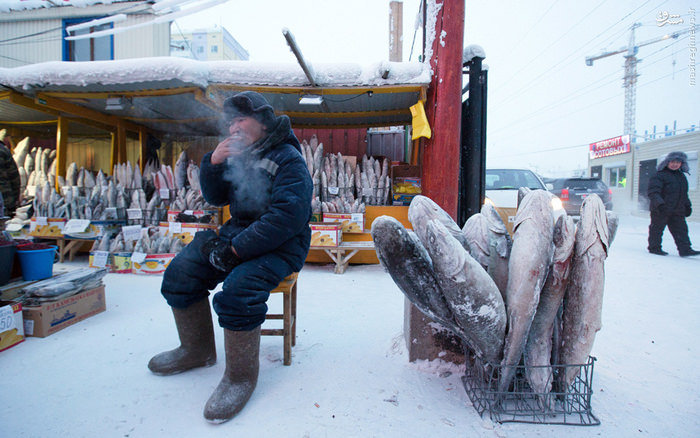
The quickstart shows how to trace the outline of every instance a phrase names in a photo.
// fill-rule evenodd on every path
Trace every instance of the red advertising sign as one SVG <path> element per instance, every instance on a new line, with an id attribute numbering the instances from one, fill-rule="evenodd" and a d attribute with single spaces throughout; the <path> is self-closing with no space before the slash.
<path id="1" fill-rule="evenodd" d="M 628 135 L 619 136 L 589 144 L 590 154 L 590 159 L 594 159 L 631 152 L 630 151 L 630 136 Z"/>

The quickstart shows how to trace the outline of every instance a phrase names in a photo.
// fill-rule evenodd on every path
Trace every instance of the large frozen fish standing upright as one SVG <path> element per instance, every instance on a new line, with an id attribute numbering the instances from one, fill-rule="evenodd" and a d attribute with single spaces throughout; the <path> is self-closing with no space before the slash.
<path id="1" fill-rule="evenodd" d="M 596 333 L 602 326 L 602 308 L 604 284 L 604 262 L 606 258 L 609 244 L 609 233 L 604 204 L 598 195 L 592 194 L 585 199 L 581 207 L 581 217 L 578 225 L 569 285 L 566 291 L 563 317 L 561 355 L 561 364 L 576 365 L 585 364 L 592 349 Z M 575 366 L 569 366 L 560 376 L 560 387 L 562 391 L 569 387 L 581 370 Z"/>
<path id="2" fill-rule="evenodd" d="M 457 240 L 439 220 L 430 220 L 426 226 L 427 241 L 423 242 L 432 260 L 436 277 L 456 322 L 462 329 L 466 337 L 465 342 L 483 360 L 493 363 L 499 360 L 502 353 L 506 324 L 505 308 L 501 294 L 493 281 L 477 261 L 473 259 Z"/>
<path id="3" fill-rule="evenodd" d="M 526 367 L 526 376 L 531 387 L 535 393 L 540 394 L 549 393 L 553 379 L 551 364 L 554 327 L 558 312 L 561 306 L 568 282 L 575 239 L 576 230 L 573 218 L 563 215 L 558 217 L 557 221 L 554 227 L 553 239 L 555 247 L 551 268 L 541 292 L 539 302 L 529 333 L 524 354 L 524 359 Z"/>
<path id="4" fill-rule="evenodd" d="M 428 197 L 420 195 L 416 195 L 410 203 L 408 211 L 408 218 L 421 241 L 425 242 L 425 238 L 424 234 L 427 222 L 434 219 L 440 221 L 447 229 L 460 243 L 465 249 L 469 248 L 467 244 L 466 239 L 458 225 L 454 221 L 451 216 L 436 203 Z"/>
<path id="5" fill-rule="evenodd" d="M 551 263 L 553 252 L 553 214 L 549 193 L 542 190 L 534 190 L 524 196 L 516 213 L 514 224 L 513 244 L 509 261 L 509 276 L 506 291 L 506 297 L 508 320 L 508 332 L 506 336 L 502 363 L 503 369 L 499 379 L 499 392 L 506 392 L 514 376 L 515 368 L 520 361 L 539 300 L 539 296 Z"/>
<path id="6" fill-rule="evenodd" d="M 488 220 L 480 213 L 475 213 L 467 219 L 462 229 L 462 233 L 466 241 L 465 249 L 467 249 L 472 257 L 481 264 L 484 269 L 488 269 L 489 257 L 489 241 Z"/>
<path id="7" fill-rule="evenodd" d="M 487 271 L 496 284 L 505 300 L 508 277 L 508 266 L 512 244 L 512 240 L 502 219 L 496 210 L 491 204 L 486 203 L 482 206 L 481 213 L 487 225 L 488 239 L 488 264 Z"/>
<path id="8" fill-rule="evenodd" d="M 409 231 L 395 218 L 388 216 L 380 216 L 373 221 L 371 231 L 378 259 L 387 270 L 398 287 L 411 302 L 426 315 L 454 331 L 460 337 L 464 337 L 461 329 L 456 325 L 434 273 L 429 255 L 417 236 Z"/>

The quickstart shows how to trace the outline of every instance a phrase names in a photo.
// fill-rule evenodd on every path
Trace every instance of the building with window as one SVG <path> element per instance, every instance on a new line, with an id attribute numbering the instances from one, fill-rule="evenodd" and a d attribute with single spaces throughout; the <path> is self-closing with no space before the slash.
<path id="1" fill-rule="evenodd" d="M 700 195 L 698 167 L 698 155 L 700 151 L 700 131 L 693 130 L 682 134 L 670 135 L 638 143 L 630 142 L 629 136 L 622 136 L 591 143 L 588 164 L 590 176 L 600 178 L 612 189 L 614 210 L 624 213 L 647 214 L 649 203 L 646 193 L 649 180 L 656 170 L 656 166 L 671 151 L 682 151 L 688 156 L 689 172 L 686 176 L 689 188 L 689 197 L 695 209 L 689 220 L 700 221 Z"/>
<path id="2" fill-rule="evenodd" d="M 227 60 L 249 60 L 249 54 L 225 28 L 217 26 L 209 29 L 199 29 L 191 31 L 185 31 L 173 30 L 171 42 L 171 56 L 189 58 L 204 61 Z"/>

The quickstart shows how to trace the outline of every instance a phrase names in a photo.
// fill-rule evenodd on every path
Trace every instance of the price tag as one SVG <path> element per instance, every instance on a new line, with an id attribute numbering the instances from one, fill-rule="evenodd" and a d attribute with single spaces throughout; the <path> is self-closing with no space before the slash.
<path id="1" fill-rule="evenodd" d="M 90 224 L 90 220 L 86 219 L 71 219 L 67 221 L 67 222 L 62 233 L 67 234 L 80 233 L 84 232 Z"/>
<path id="2" fill-rule="evenodd" d="M 141 236 L 142 226 L 140 225 L 134 225 L 130 226 L 122 226 L 121 230 L 123 237 L 125 241 L 134 241 L 139 240 Z"/>
<path id="3" fill-rule="evenodd" d="M 46 225 L 48 224 L 47 217 L 37 216 L 36 219 L 36 225 Z"/>
<path id="4" fill-rule="evenodd" d="M 193 215 L 193 210 L 185 210 L 183 213 L 186 215 Z"/>
<path id="5" fill-rule="evenodd" d="M 142 210 L 138 208 L 133 208 L 135 209 L 127 209 L 127 215 L 128 219 L 142 219 Z"/>
<path id="6" fill-rule="evenodd" d="M 142 264 L 145 260 L 147 256 L 147 254 L 146 253 L 138 252 L 133 252 L 131 256 L 131 261 L 137 263 Z"/>
<path id="7" fill-rule="evenodd" d="M 169 230 L 171 234 L 181 233 L 182 231 L 182 224 L 179 222 L 169 222 Z"/>
<path id="8" fill-rule="evenodd" d="M 93 257 L 93 266 L 98 267 L 104 267 L 107 265 L 108 255 L 109 257 L 109 252 L 105 251 L 95 251 Z"/>
<path id="9" fill-rule="evenodd" d="M 160 198 L 164 200 L 169 200 L 170 198 L 170 193 L 169 189 L 165 188 L 161 188 L 159 191 Z"/>
<path id="10" fill-rule="evenodd" d="M 363 220 L 363 213 L 353 213 L 352 212 L 351 217 L 352 222 L 360 223 L 361 224 Z"/>
<path id="11" fill-rule="evenodd" d="M 339 187 L 331 186 L 328 187 L 328 192 L 333 195 L 338 195 L 339 191 Z"/>
<path id="12" fill-rule="evenodd" d="M 13 309 L 11 305 L 8 305 L 0 308 L 0 333 L 15 328 L 15 321 Z"/>

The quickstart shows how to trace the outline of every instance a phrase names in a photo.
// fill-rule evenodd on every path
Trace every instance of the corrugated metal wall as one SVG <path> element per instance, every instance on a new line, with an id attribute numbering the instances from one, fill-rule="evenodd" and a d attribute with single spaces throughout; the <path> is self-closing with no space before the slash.
<path id="1" fill-rule="evenodd" d="M 63 29 L 62 28 L 63 18 L 86 17 L 94 17 L 107 15 L 123 5 L 100 5 L 84 8 L 62 7 L 0 14 L 0 41 L 4 42 L 0 47 L 0 67 L 13 67 L 42 62 L 62 60 Z M 170 26 L 168 22 L 155 25 L 146 26 L 114 35 L 114 59 L 127 59 L 141 57 L 170 56 Z M 152 19 L 153 15 L 129 15 L 127 21 L 116 24 L 120 27 L 131 25 Z"/>
<path id="2" fill-rule="evenodd" d="M 324 153 L 335 153 L 339 152 L 343 155 L 348 156 L 355 156 L 361 159 L 361 156 L 366 154 L 367 150 L 367 129 L 324 129 L 298 128 L 293 131 L 301 143 L 304 140 L 309 141 L 314 134 L 317 136 L 319 143 L 323 143 Z"/>

